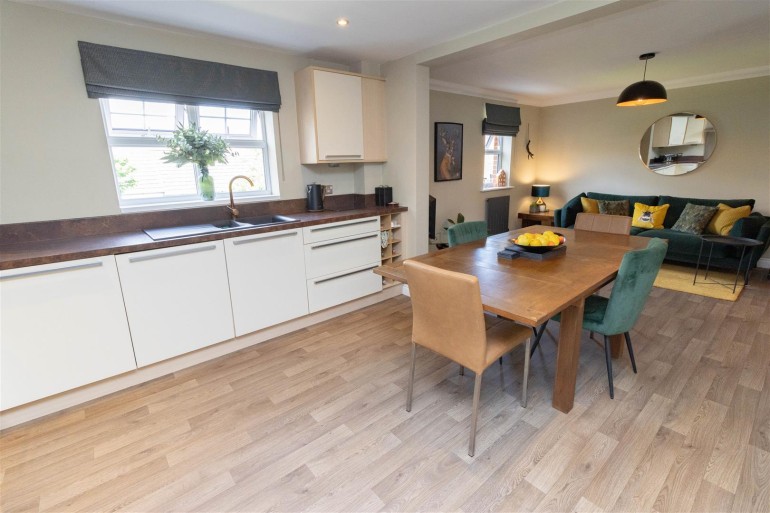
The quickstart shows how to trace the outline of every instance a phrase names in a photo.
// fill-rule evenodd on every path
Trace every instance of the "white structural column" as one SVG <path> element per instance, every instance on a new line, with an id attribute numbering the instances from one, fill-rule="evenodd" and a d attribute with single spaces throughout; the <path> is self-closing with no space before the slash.
<path id="1" fill-rule="evenodd" d="M 430 147 L 429 98 L 429 71 L 426 67 L 415 64 L 413 60 L 407 58 L 388 63 L 382 67 L 386 81 L 388 120 L 388 161 L 384 166 L 384 182 L 393 187 L 394 200 L 410 209 L 402 214 L 407 219 L 403 224 L 403 256 L 408 257 L 428 252 L 428 189 L 431 172 L 429 158 Z"/>

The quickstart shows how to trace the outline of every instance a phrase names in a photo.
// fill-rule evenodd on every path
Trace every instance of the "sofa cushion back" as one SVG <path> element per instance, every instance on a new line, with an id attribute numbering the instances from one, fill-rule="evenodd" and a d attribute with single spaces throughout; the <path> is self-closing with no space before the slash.
<path id="1" fill-rule="evenodd" d="M 629 200 L 629 207 L 628 212 L 624 215 L 631 216 L 633 212 L 633 207 L 636 202 L 642 203 L 646 205 L 658 205 L 658 196 L 636 196 L 622 195 L 588 192 L 587 197 L 598 200 L 611 201 L 616 201 Z"/>
<path id="2" fill-rule="evenodd" d="M 716 207 L 720 202 L 733 208 L 748 205 L 753 209 L 755 200 L 751 199 L 742 199 L 726 200 L 714 199 L 688 198 L 668 196 L 660 196 L 657 205 L 669 204 L 670 205 L 664 221 L 664 228 L 670 228 L 674 225 L 681 215 L 688 202 L 697 205 L 708 206 L 712 206 Z"/>

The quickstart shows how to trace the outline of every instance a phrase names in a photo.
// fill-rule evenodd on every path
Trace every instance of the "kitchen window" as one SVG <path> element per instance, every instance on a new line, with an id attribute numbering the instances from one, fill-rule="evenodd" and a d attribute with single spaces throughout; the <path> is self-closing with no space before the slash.
<path id="1" fill-rule="evenodd" d="M 511 156 L 512 146 L 512 137 L 508 136 L 494 135 L 484 135 L 485 148 L 483 182 L 482 190 L 494 189 L 504 187 L 508 187 L 510 182 L 510 171 L 512 160 Z M 501 183 L 500 178 L 500 171 L 505 171 L 505 178 Z"/>
<path id="2" fill-rule="evenodd" d="M 228 164 L 219 163 L 208 168 L 215 182 L 216 200 L 227 202 L 229 180 L 236 175 L 246 175 L 253 180 L 255 187 L 250 187 L 245 180 L 235 181 L 233 188 L 234 194 L 241 199 L 258 199 L 278 196 L 273 123 L 273 113 L 250 109 L 213 106 L 198 106 L 148 101 L 109 98 L 100 100 L 120 205 L 123 210 L 166 208 L 177 206 L 196 206 L 212 203 L 200 200 L 198 188 L 199 169 L 191 163 L 180 167 L 161 161 L 167 146 L 157 137 L 169 138 L 178 125 L 187 126 L 194 122 L 203 129 L 222 137 L 237 155 L 228 158 Z"/>

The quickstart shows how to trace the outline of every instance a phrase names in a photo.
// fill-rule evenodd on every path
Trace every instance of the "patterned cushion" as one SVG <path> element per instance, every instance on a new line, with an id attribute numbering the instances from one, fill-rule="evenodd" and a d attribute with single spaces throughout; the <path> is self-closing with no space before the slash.
<path id="1" fill-rule="evenodd" d="M 649 206 L 638 202 L 634 204 L 634 212 L 632 218 L 632 226 L 640 228 L 655 229 L 663 229 L 663 224 L 669 205 Z"/>
<path id="2" fill-rule="evenodd" d="M 585 197 L 580 198 L 583 210 L 583 212 L 588 213 L 594 213 L 598 214 L 599 212 L 598 204 L 598 200 L 593 199 Z"/>
<path id="3" fill-rule="evenodd" d="M 716 206 L 707 206 L 688 203 L 685 207 L 681 215 L 674 225 L 671 230 L 701 235 L 711 219 L 718 210 Z"/>
<path id="4" fill-rule="evenodd" d="M 629 200 L 613 201 L 598 200 L 599 214 L 627 216 L 629 212 Z"/>
<path id="5" fill-rule="evenodd" d="M 708 225 L 706 231 L 713 234 L 727 236 L 737 220 L 749 216 L 751 212 L 751 206 L 747 205 L 735 208 L 731 208 L 730 206 L 723 203 L 719 203 L 717 213 L 713 216 Z"/>

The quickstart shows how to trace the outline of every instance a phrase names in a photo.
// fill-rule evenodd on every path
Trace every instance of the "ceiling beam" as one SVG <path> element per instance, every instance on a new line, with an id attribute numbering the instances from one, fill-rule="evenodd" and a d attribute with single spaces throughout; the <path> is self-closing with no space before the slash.
<path id="1" fill-rule="evenodd" d="M 502 48 L 514 43 L 581 23 L 601 18 L 613 14 L 654 2 L 659 0 L 593 0 L 587 1 L 559 0 L 561 1 L 511 19 L 497 25 L 483 29 L 415 53 L 411 57 L 415 63 L 430 67 L 446 65 L 464 61 L 480 54 Z"/>

